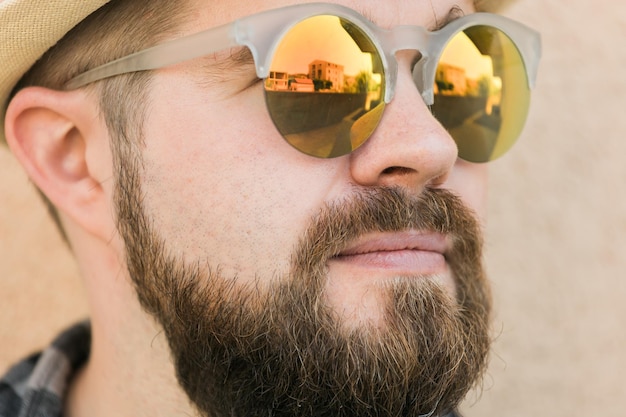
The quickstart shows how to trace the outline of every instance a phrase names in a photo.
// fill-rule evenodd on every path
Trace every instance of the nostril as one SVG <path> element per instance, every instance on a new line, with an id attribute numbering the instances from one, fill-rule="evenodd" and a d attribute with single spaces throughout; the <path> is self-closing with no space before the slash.
<path id="1" fill-rule="evenodd" d="M 382 173 L 385 174 L 403 175 L 407 175 L 415 172 L 415 170 L 410 168 L 397 166 L 392 166 L 394 167 L 389 167 L 383 170 Z"/>

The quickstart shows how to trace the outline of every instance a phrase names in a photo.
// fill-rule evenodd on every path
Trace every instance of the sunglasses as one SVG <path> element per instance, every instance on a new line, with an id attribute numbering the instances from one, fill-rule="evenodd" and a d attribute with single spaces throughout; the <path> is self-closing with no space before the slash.
<path id="1" fill-rule="evenodd" d="M 238 46 L 248 46 L 254 59 L 257 77 L 263 80 L 267 109 L 277 129 L 288 143 L 303 153 L 319 158 L 331 158 L 349 154 L 368 139 L 381 121 L 385 106 L 393 99 L 398 70 L 395 55 L 399 50 L 417 50 L 420 57 L 411 69 L 415 85 L 435 118 L 446 129 L 457 144 L 459 157 L 470 162 L 486 162 L 496 159 L 510 149 L 520 135 L 528 113 L 531 89 L 534 85 L 541 51 L 540 37 L 537 32 L 517 22 L 496 14 L 476 13 L 459 18 L 432 32 L 420 26 L 399 26 L 389 30 L 378 27 L 354 10 L 335 4 L 311 3 L 280 8 L 244 17 L 228 24 L 154 46 L 90 70 L 70 80 L 65 88 L 72 89 L 119 74 L 156 69 Z"/>

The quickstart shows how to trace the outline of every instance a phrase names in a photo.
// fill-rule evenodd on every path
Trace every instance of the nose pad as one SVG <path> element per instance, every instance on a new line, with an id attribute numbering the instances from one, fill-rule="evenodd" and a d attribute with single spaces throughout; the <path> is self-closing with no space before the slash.
<path id="1" fill-rule="evenodd" d="M 410 65 L 404 65 L 405 71 L 398 71 L 395 95 L 392 101 L 387 104 L 379 124 L 370 138 L 351 155 L 351 174 L 354 181 L 359 185 L 401 186 L 415 191 L 427 186 L 432 187 L 439 186 L 445 182 L 457 158 L 457 148 L 455 142 L 448 133 L 433 116 L 416 86 L 414 79 L 415 70 L 409 71 Z M 369 123 L 365 119 L 364 124 Z"/>

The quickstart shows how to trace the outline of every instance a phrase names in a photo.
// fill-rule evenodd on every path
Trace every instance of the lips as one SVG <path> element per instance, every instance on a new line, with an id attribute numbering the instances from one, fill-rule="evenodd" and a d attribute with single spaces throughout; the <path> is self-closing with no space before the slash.
<path id="1" fill-rule="evenodd" d="M 375 252 L 387 252 L 407 250 L 414 250 L 432 252 L 443 254 L 449 249 L 449 243 L 443 234 L 413 231 L 393 233 L 380 233 L 363 236 L 340 252 L 337 256 L 350 256 Z"/>
<path id="2" fill-rule="evenodd" d="M 405 232 L 369 234 L 361 237 L 349 245 L 337 255 L 331 259 L 331 263 L 337 262 L 359 268 L 387 270 L 396 274 L 406 274 L 429 275 L 443 272 L 447 269 L 445 255 L 451 245 L 445 235 L 435 233 L 415 231 L 405 231 Z"/>

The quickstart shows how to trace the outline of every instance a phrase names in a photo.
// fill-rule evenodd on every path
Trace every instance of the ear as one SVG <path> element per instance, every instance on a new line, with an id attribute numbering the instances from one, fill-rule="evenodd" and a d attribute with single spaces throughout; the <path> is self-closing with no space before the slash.
<path id="1" fill-rule="evenodd" d="M 110 239 L 114 227 L 110 210 L 110 197 L 102 184 L 111 177 L 111 160 L 107 132 L 98 116 L 98 107 L 93 98 L 84 91 L 61 92 L 40 87 L 28 87 L 18 92 L 9 104 L 5 122 L 6 138 L 11 149 L 37 187 L 42 191 L 64 216 L 76 223 L 88 232 L 104 239 Z"/>

